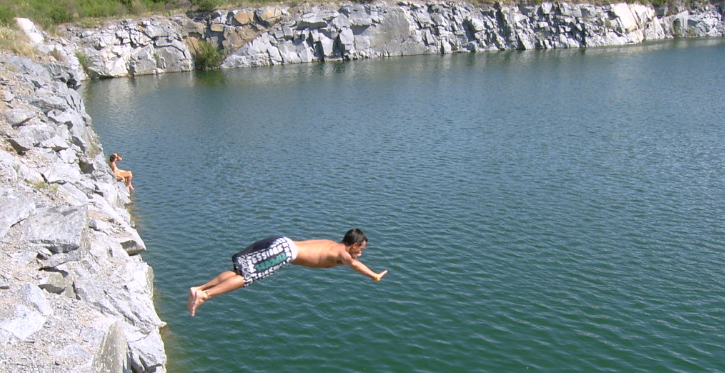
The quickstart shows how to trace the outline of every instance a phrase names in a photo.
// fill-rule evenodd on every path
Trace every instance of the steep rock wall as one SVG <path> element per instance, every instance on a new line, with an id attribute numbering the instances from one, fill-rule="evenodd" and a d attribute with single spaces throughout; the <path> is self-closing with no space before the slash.
<path id="1" fill-rule="evenodd" d="M 269 6 L 253 9 L 218 10 L 213 12 L 120 21 L 101 28 L 91 29 L 68 28 L 66 38 L 48 38 L 49 42 L 35 39 L 47 49 L 54 49 L 71 61 L 80 56 L 84 60 L 74 66 L 84 65 L 90 78 L 137 75 L 192 70 L 194 54 L 203 40 L 223 50 L 226 57 L 221 67 L 226 68 L 413 55 L 519 49 L 575 48 L 635 44 L 650 40 L 681 37 L 721 37 L 725 34 L 724 5 L 708 5 L 689 10 L 664 6 L 655 8 L 649 5 L 621 3 L 599 6 L 584 4 L 546 2 L 538 5 L 522 6 L 496 4 L 476 6 L 463 2 L 401 2 L 394 4 L 381 2 L 372 4 L 334 3 L 315 5 L 303 4 L 293 7 Z M 84 79 L 85 71 L 78 71 L 76 75 Z"/>
<path id="2" fill-rule="evenodd" d="M 604 6 L 595 6 L 586 4 L 546 3 L 528 6 L 513 6 L 495 5 L 481 7 L 459 2 L 401 3 L 393 6 L 384 3 L 343 5 L 337 10 L 315 9 L 262 34 L 232 53 L 222 64 L 223 68 L 242 67 L 331 60 L 349 60 L 380 57 L 482 51 L 593 47 L 634 44 L 649 40 L 689 36 L 723 36 L 723 10 L 718 7 L 710 7 L 693 12 L 683 12 L 667 16 L 663 8 L 659 12 L 650 6 L 624 3 Z"/>
<path id="3" fill-rule="evenodd" d="M 69 86 L 77 85 L 75 78 L 65 67 L 54 63 L 40 63 L 0 52 L 0 222 L 0 372 L 165 372 L 166 359 L 160 329 L 166 325 L 157 315 L 153 305 L 153 271 L 138 254 L 147 249 L 136 231 L 126 207 L 131 201 L 124 185 L 113 177 L 79 94 Z"/>

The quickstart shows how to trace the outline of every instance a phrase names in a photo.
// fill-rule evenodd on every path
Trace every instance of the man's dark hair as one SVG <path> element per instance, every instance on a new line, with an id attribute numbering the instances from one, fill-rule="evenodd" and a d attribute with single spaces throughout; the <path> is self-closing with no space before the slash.
<path id="1" fill-rule="evenodd" d="M 363 231 L 357 228 L 348 230 L 345 235 L 342 242 L 346 246 L 350 246 L 354 244 L 362 245 L 364 243 L 368 241 L 367 237 Z"/>

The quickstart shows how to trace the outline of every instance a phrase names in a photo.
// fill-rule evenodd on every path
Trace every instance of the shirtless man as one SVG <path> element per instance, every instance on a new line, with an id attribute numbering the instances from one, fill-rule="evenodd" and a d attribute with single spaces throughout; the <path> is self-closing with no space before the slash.
<path id="1" fill-rule="evenodd" d="M 297 265 L 315 268 L 326 268 L 345 265 L 375 281 L 380 281 L 388 270 L 377 273 L 373 271 L 357 259 L 365 248 L 368 240 L 364 233 L 358 229 L 351 229 L 345 235 L 341 243 L 330 240 L 319 240 L 293 241 L 286 237 L 274 237 L 258 241 L 233 256 L 234 270 L 223 272 L 210 281 L 203 285 L 190 288 L 187 305 L 188 310 L 191 316 L 195 316 L 196 309 L 202 304 L 213 297 L 250 285 L 254 282 L 270 275 L 283 266 L 289 263 Z"/>

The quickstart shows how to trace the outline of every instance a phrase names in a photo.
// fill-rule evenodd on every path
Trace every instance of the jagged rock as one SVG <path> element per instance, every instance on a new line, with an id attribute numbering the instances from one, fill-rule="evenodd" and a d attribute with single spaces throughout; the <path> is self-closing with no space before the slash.
<path id="1" fill-rule="evenodd" d="M 63 202 L 71 206 L 83 206 L 89 204 L 89 200 L 86 194 L 74 184 L 70 183 L 64 183 L 57 186 L 56 192 L 56 196 L 58 200 Z"/>
<path id="2" fill-rule="evenodd" d="M 27 151 L 33 148 L 34 143 L 27 137 L 23 136 L 21 137 L 12 137 L 8 139 L 8 141 L 12 147 L 17 153 L 22 154 Z"/>
<path id="3" fill-rule="evenodd" d="M 92 364 L 92 371 L 97 372 L 130 372 L 127 354 L 128 348 L 128 342 L 123 331 L 118 322 L 113 322 L 107 331 L 100 342 L 100 348 L 98 352 L 94 357 Z M 164 359 L 159 359 L 155 361 L 165 361 L 165 356 Z"/>
<path id="4" fill-rule="evenodd" d="M 0 149 L 0 185 L 11 185 L 17 182 L 18 178 L 18 172 L 21 166 L 17 159 L 4 150 Z M 2 238 L 2 234 L 0 234 L 0 239 Z"/>
<path id="5" fill-rule="evenodd" d="M 146 247 L 138 233 L 128 224 L 128 218 L 120 215 L 110 208 L 110 204 L 104 199 L 93 197 L 93 203 L 102 208 L 94 213 L 95 221 L 92 225 L 95 230 L 105 233 L 105 237 L 120 245 L 129 255 L 133 255 L 138 254 L 146 250 Z"/>
<path id="6" fill-rule="evenodd" d="M 40 288 L 34 285 L 30 284 L 25 284 L 20 287 L 18 296 L 21 301 L 26 304 L 32 307 L 33 310 L 38 312 L 42 315 L 47 316 L 52 314 L 53 312 L 45 295 Z"/>
<path id="7" fill-rule="evenodd" d="M 0 340 L 4 339 L 7 341 L 15 339 L 20 341 L 24 341 L 33 334 L 42 329 L 47 318 L 40 313 L 23 305 L 19 304 L 14 306 L 12 312 L 0 315 L 3 321 L 0 324 L 0 330 L 6 333 L 0 333 Z"/>
<path id="8" fill-rule="evenodd" d="M 14 96 L 11 92 L 4 91 L 3 93 L 2 91 L 2 98 L 0 98 L 3 101 L 7 103 L 13 102 Z"/>
<path id="9" fill-rule="evenodd" d="M 31 42 L 35 44 L 39 44 L 43 42 L 44 38 L 40 31 L 36 27 L 34 23 L 30 19 L 24 18 L 16 18 L 16 23 L 21 30 L 25 32 L 28 36 Z"/>
<path id="10" fill-rule="evenodd" d="M 39 288 L 54 294 L 63 294 L 73 299 L 76 298 L 72 280 L 65 271 L 47 271 L 41 274 L 38 284 Z"/>
<path id="11" fill-rule="evenodd" d="M 29 59 L 13 55 L 5 55 L 5 59 L 8 65 L 12 67 L 14 71 L 22 75 L 30 81 L 37 81 L 38 79 L 47 81 L 51 78 L 48 70 L 41 65 L 30 60 Z"/>
<path id="12" fill-rule="evenodd" d="M 0 328 L 7 333 L 6 338 L 13 338 L 23 342 L 29 337 L 42 329 L 47 317 L 54 313 L 41 289 L 33 284 L 24 284 L 18 288 L 16 295 L 18 303 L 3 315 L 0 324 Z"/>
<path id="13" fill-rule="evenodd" d="M 30 199 L 12 189 L 6 188 L 0 188 L 0 209 L 3 213 L 0 216 L 0 241 L 4 237 L 10 227 L 27 218 L 35 212 L 35 203 Z"/>
<path id="14" fill-rule="evenodd" d="M 252 24 L 254 21 L 254 17 L 255 17 L 253 12 L 247 12 L 241 11 L 243 12 L 236 12 L 233 17 L 234 21 L 236 21 L 235 25 L 239 26 L 243 26 Z"/>
<path id="15" fill-rule="evenodd" d="M 158 348 L 164 344 L 161 342 L 160 335 L 156 334 L 138 334 L 138 339 L 129 341 L 129 346 L 131 346 L 132 362 L 135 362 L 133 367 L 135 371 L 152 372 L 162 372 L 165 370 L 164 366 L 159 363 L 165 362 L 165 355 L 163 349 Z"/>
<path id="16" fill-rule="evenodd" d="M 20 126 L 24 124 L 36 116 L 36 113 L 32 111 L 24 109 L 12 109 L 5 112 L 5 117 L 8 123 L 9 124 L 14 127 L 16 126 Z"/>
<path id="17" fill-rule="evenodd" d="M 57 128 L 57 126 L 53 126 L 40 122 L 35 125 L 32 125 L 19 127 L 14 137 L 15 141 L 25 144 L 23 147 L 23 151 L 27 151 L 31 148 L 36 147 L 50 148 L 56 151 L 68 148 L 70 144 L 67 131 L 62 131 Z"/>
<path id="18" fill-rule="evenodd" d="M 79 207 L 73 206 L 54 206 L 49 208 L 37 209 L 35 214 L 19 224 L 19 239 L 46 249 L 52 254 L 67 253 L 78 250 L 88 250 L 88 244 L 86 234 L 88 211 L 86 206 Z"/>
<path id="19" fill-rule="evenodd" d="M 266 6 L 256 10 L 255 15 L 260 22 L 266 26 L 270 26 L 282 20 L 282 17 L 286 14 L 285 10 L 279 7 L 270 6 Z"/>

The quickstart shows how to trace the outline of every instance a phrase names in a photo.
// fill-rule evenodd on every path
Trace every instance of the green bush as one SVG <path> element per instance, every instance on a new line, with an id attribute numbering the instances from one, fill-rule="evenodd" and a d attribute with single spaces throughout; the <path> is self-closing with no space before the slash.
<path id="1" fill-rule="evenodd" d="M 73 14 L 64 6 L 55 2 L 54 2 L 52 6 L 49 11 L 49 17 L 54 24 L 60 24 L 69 22 L 73 20 Z"/>
<path id="2" fill-rule="evenodd" d="M 192 0 L 192 4 L 197 7 L 198 10 L 205 11 L 211 11 L 215 9 L 220 6 L 221 2 L 221 0 Z"/>
<path id="3" fill-rule="evenodd" d="M 88 71 L 88 66 L 89 62 L 87 56 L 83 53 L 80 51 L 76 51 L 75 56 L 76 56 L 83 71 L 87 73 Z"/>
<path id="4" fill-rule="evenodd" d="M 13 10 L 8 6 L 3 4 L 0 4 L 0 26 L 3 25 L 8 26 L 12 25 L 14 14 Z"/>
<path id="5" fill-rule="evenodd" d="M 199 49 L 194 55 L 195 68 L 199 70 L 203 70 L 210 69 L 219 68 L 224 58 L 222 52 L 211 43 L 206 41 L 199 41 Z"/>
<path id="6" fill-rule="evenodd" d="M 130 14 L 135 15 L 172 9 L 180 9 L 189 4 L 188 0 L 0 0 L 0 24 L 10 24 L 14 17 L 24 17 L 30 19 L 34 22 L 47 28 L 54 25 L 75 21 L 81 21 L 88 18 L 124 17 Z M 212 1 L 217 4 L 224 0 L 193 0 L 200 2 Z M 208 6 L 212 3 L 204 3 L 203 5 Z"/>

